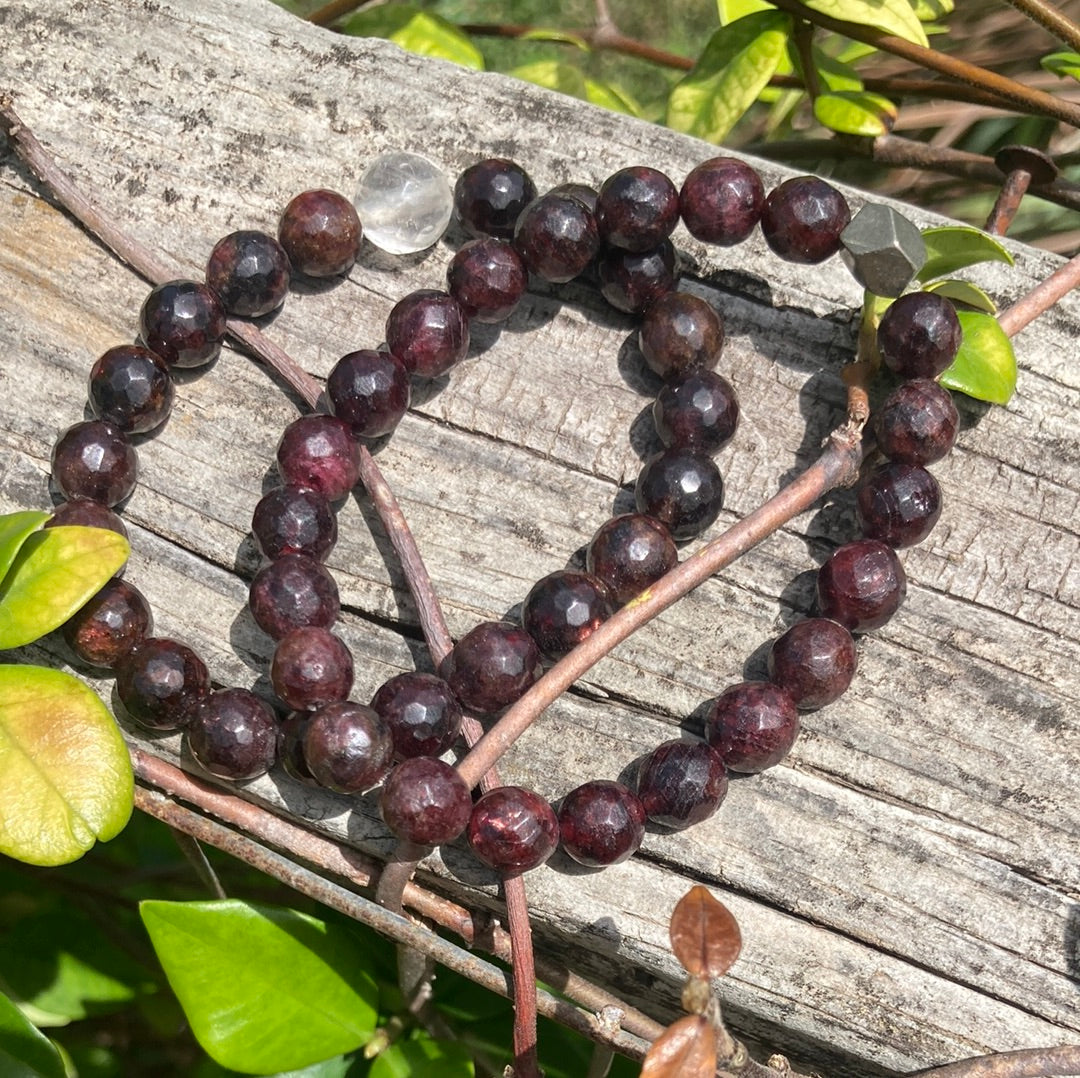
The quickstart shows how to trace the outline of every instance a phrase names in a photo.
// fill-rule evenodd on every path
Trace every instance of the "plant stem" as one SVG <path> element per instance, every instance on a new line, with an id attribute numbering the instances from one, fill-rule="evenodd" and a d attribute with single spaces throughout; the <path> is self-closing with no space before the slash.
<path id="1" fill-rule="evenodd" d="M 519 873 L 504 877 L 503 888 L 511 939 L 514 1011 L 513 1037 L 514 1047 L 514 1078 L 540 1078 L 537 1054 L 537 987 L 529 916 L 523 875 Z"/>
<path id="2" fill-rule="evenodd" d="M 222 900 L 228 897 L 217 875 L 207 859 L 205 852 L 199 842 L 184 831 L 174 828 L 170 828 L 173 837 L 182 852 L 194 869 L 200 880 L 215 898 Z"/>
<path id="3" fill-rule="evenodd" d="M 1080 52 L 1080 27 L 1063 12 L 1046 0 L 1006 0 L 1009 4 L 1037 23 L 1075 51 Z"/>
<path id="4" fill-rule="evenodd" d="M 1080 284 L 1080 254 L 1061 266 L 1057 270 L 1028 293 L 998 316 L 998 322 L 1008 337 L 1014 336 L 1032 321 L 1051 308 L 1061 299 Z"/>

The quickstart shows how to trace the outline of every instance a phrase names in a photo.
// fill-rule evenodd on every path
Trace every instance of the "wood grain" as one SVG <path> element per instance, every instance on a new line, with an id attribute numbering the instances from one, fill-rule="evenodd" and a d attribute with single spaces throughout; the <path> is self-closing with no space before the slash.
<path id="1" fill-rule="evenodd" d="M 966 407 L 958 449 L 937 468 L 946 510 L 930 540 L 904 555 L 910 596 L 892 625 L 860 641 L 857 683 L 841 702 L 809 716 L 789 761 L 761 777 L 737 780 L 715 819 L 680 835 L 650 833 L 639 857 L 605 873 L 584 873 L 562 858 L 528 877 L 539 943 L 660 1016 L 672 1011 L 678 972 L 665 942 L 669 910 L 693 882 L 705 882 L 739 917 L 744 953 L 718 988 L 730 1015 L 745 1033 L 839 1075 L 893 1074 L 982 1052 L 1070 1042 L 1080 1037 L 1080 782 L 1080 606 L 1077 298 L 1071 297 L 1018 337 L 1019 394 L 1008 408 Z M 517 82 L 410 56 L 383 42 L 344 39 L 300 23 L 262 0 L 206 0 L 198 5 L 109 0 L 93 3 L 0 3 L 0 86 L 66 170 L 136 237 L 196 276 L 217 237 L 240 226 L 273 229 L 280 209 L 296 191 L 321 184 L 351 193 L 366 162 L 388 148 L 424 151 L 453 174 L 480 156 L 509 155 L 526 165 L 541 189 L 570 179 L 596 183 L 620 166 L 649 162 L 679 180 L 714 148 Z M 647 412 L 656 389 L 634 348 L 632 320 L 608 309 L 586 285 L 534 291 L 501 331 L 479 330 L 470 360 L 423 393 L 379 459 L 413 526 L 454 633 L 512 610 L 537 578 L 562 566 L 627 497 L 642 458 L 655 447 Z M 253 504 L 272 482 L 273 447 L 297 404 L 249 360 L 228 351 L 209 373 L 184 379 L 166 429 L 140 445 L 142 480 L 125 511 L 135 546 L 130 575 L 153 601 L 159 634 L 180 636 L 202 651 L 219 683 L 265 686 L 270 649 L 242 605 L 257 559 L 247 534 Z M 766 644 L 811 605 L 814 568 L 853 531 L 852 497 L 845 492 L 775 536 L 621 647 L 544 717 L 507 758 L 505 774 L 555 799 L 589 776 L 616 776 L 657 743 L 695 725 L 702 703 L 734 680 L 762 675 Z M 99 352 L 133 336 L 145 286 L 58 211 L 8 151 L 0 177 L 0 510 L 48 507 L 48 455 L 58 430 L 83 417 L 86 373 Z M 734 444 L 720 456 L 729 496 L 721 525 L 739 518 L 809 460 L 843 408 L 839 369 L 851 351 L 858 290 L 838 260 L 810 270 L 778 262 L 757 235 L 735 251 L 707 250 L 680 230 L 689 287 L 722 309 L 730 336 L 721 367 L 739 390 L 744 416 Z M 344 351 L 377 345 L 391 304 L 412 288 L 439 286 L 453 233 L 431 253 L 395 260 L 367 248 L 352 275 L 332 289 L 300 288 L 267 331 L 319 378 Z M 385 539 L 361 497 L 343 507 L 333 566 L 347 610 L 342 631 L 356 654 L 360 700 L 392 672 L 426 665 L 410 603 Z M 389 843 L 369 797 L 351 805 L 271 776 L 242 791 L 365 849 L 385 853 Z M 1017 266 L 984 268 L 976 278 L 1005 304 L 1058 265 L 1058 259 L 1013 244 Z M 481 905 L 496 902 L 491 878 L 456 846 L 427 867 L 442 887 Z M 787 173 L 759 162 L 768 186 Z M 176 755 L 168 738 L 151 750 Z"/>

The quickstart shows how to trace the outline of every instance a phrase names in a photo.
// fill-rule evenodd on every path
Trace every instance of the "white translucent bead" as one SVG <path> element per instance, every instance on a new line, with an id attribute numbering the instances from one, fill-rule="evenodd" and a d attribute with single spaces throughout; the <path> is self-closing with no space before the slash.
<path id="1" fill-rule="evenodd" d="M 453 207 L 452 191 L 440 168 L 428 159 L 409 152 L 391 152 L 376 158 L 362 176 L 354 201 L 362 223 L 364 236 L 380 249 L 395 254 L 413 253 L 426 249 L 439 240 L 449 223 Z"/>

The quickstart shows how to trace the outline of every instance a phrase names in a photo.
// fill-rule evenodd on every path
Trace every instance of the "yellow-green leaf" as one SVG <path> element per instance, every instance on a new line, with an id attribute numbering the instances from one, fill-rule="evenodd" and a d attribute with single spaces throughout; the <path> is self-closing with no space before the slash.
<path id="1" fill-rule="evenodd" d="M 39 529 L 49 515 L 42 512 L 25 511 L 0 516 L 0 582 L 2 582 L 15 559 L 21 546 L 31 534 Z"/>
<path id="2" fill-rule="evenodd" d="M 764 0 L 718 0 L 718 12 L 721 26 L 726 26 L 747 15 L 776 10 L 773 6 Z"/>
<path id="3" fill-rule="evenodd" d="M 124 827 L 132 811 L 133 781 L 128 751 L 116 724 L 96 694 L 75 678 L 61 671 L 25 665 L 0 665 L 0 832 L 0 853 L 35 865 L 57 865 L 76 860 L 98 840 L 112 838 Z"/>
<path id="4" fill-rule="evenodd" d="M 954 0 L 912 0 L 912 5 L 917 18 L 923 23 L 932 22 L 937 19 L 942 18 L 953 12 L 954 8 Z"/>
<path id="5" fill-rule="evenodd" d="M 976 285 L 966 281 L 951 279 L 944 279 L 929 283 L 924 287 L 924 291 L 933 292 L 944 296 L 955 303 L 963 304 L 985 312 L 992 315 L 996 314 L 997 308 L 991 297 L 982 289 Z"/>
<path id="6" fill-rule="evenodd" d="M 585 99 L 591 103 L 611 110 L 635 116 L 641 116 L 641 109 L 639 103 L 626 91 L 614 83 L 587 78 L 584 80 L 585 94 Z"/>
<path id="7" fill-rule="evenodd" d="M 715 32 L 694 67 L 672 90 L 669 98 L 666 122 L 673 129 L 715 142 L 723 140 L 766 85 L 785 55 L 791 20 L 784 14 L 771 10 L 745 16 Z"/>
<path id="8" fill-rule="evenodd" d="M 944 226 L 921 230 L 929 257 L 915 278 L 921 283 L 951 274 L 959 270 L 984 261 L 1001 261 L 1011 266 L 1015 260 L 1003 245 L 987 233 L 969 226 Z"/>
<path id="9" fill-rule="evenodd" d="M 821 49 L 814 47 L 813 52 L 815 67 L 820 81 L 825 89 L 832 92 L 861 91 L 863 87 L 863 82 L 851 64 L 830 56 Z"/>
<path id="10" fill-rule="evenodd" d="M 1080 81 L 1080 54 L 1073 52 L 1063 51 L 1050 54 L 1042 58 L 1040 62 L 1044 69 L 1060 77 L 1070 77 Z"/>
<path id="11" fill-rule="evenodd" d="M 806 7 L 839 20 L 860 24 L 895 35 L 917 44 L 927 46 L 928 42 L 924 29 L 909 0 L 804 0 Z"/>
<path id="12" fill-rule="evenodd" d="M 957 312 L 963 332 L 962 344 L 954 361 L 940 377 L 940 383 L 950 389 L 957 390 L 977 399 L 997 404 L 1006 404 L 1015 392 L 1017 376 L 1017 365 L 1011 342 L 994 317 L 980 311 L 961 311 Z"/>
<path id="13" fill-rule="evenodd" d="M 86 603 L 125 562 L 129 552 L 128 540 L 108 529 L 84 527 L 54 527 L 33 533 L 22 544 L 8 572 L 0 584 L 0 649 L 18 647 L 37 639 L 59 626 Z"/>
<path id="14" fill-rule="evenodd" d="M 6 995 L 0 993 L 0 1076 L 7 1078 L 65 1078 L 65 1069 L 62 1060 L 55 1046 L 29 1021 Z"/>
<path id="15" fill-rule="evenodd" d="M 875 137 L 889 132 L 896 120 L 897 108 L 891 101 L 880 95 L 864 91 L 846 91 L 848 92 L 820 94 L 815 100 L 813 110 L 818 122 L 834 131 L 844 134 Z"/>
<path id="16" fill-rule="evenodd" d="M 509 75 L 558 92 L 584 99 L 586 95 L 585 78 L 581 70 L 573 65 L 553 60 L 545 60 L 522 65 L 509 71 Z"/>
<path id="17" fill-rule="evenodd" d="M 386 5 L 373 6 L 351 16 L 343 25 L 343 32 L 352 36 L 381 37 L 394 42 L 404 49 L 419 55 L 447 60 L 469 68 L 483 70 L 485 65 L 482 54 L 465 33 L 442 17 L 412 5 Z"/>
<path id="18" fill-rule="evenodd" d="M 539 41 L 566 44 L 572 45 L 587 53 L 591 52 L 591 46 L 578 34 L 553 28 L 533 28 L 520 35 L 518 40 L 525 41 Z"/>

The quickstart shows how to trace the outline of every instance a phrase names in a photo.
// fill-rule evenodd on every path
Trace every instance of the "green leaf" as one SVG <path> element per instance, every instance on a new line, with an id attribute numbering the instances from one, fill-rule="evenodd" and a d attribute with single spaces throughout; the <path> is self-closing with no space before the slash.
<path id="1" fill-rule="evenodd" d="M 940 383 L 950 389 L 957 390 L 977 399 L 997 404 L 1006 404 L 1015 392 L 1017 376 L 1017 365 L 1011 342 L 994 317 L 982 311 L 957 311 L 963 333 L 962 344 L 954 361 L 940 377 Z"/>
<path id="2" fill-rule="evenodd" d="M 640 105 L 627 91 L 615 84 L 590 78 L 585 78 L 585 98 L 591 103 L 617 112 L 640 117 L 642 114 Z"/>
<path id="3" fill-rule="evenodd" d="M 784 57 L 790 29 L 790 19 L 784 14 L 771 10 L 746 16 L 715 32 L 692 70 L 673 88 L 669 97 L 666 123 L 675 130 L 694 135 L 713 142 L 721 142 L 753 103 Z"/>
<path id="4" fill-rule="evenodd" d="M 343 32 L 352 36 L 380 37 L 390 40 L 406 50 L 415 54 L 447 60 L 477 70 L 483 70 L 485 65 L 482 55 L 467 34 L 441 17 L 412 5 L 385 4 L 372 6 L 351 16 L 342 26 Z"/>
<path id="5" fill-rule="evenodd" d="M 827 90 L 832 92 L 863 91 L 863 82 L 851 64 L 831 56 L 815 46 L 813 50 L 814 64 L 820 81 Z"/>
<path id="6" fill-rule="evenodd" d="M 916 280 L 922 283 L 951 274 L 959 270 L 984 261 L 1000 261 L 1013 266 L 1013 258 L 1002 244 L 985 232 L 968 226 L 943 226 L 921 230 L 928 253 L 927 261 L 916 276 Z"/>
<path id="7" fill-rule="evenodd" d="M 143 901 L 139 910 L 164 971 L 200 1045 L 218 1064 L 247 1073 L 270 1073 L 299 1068 L 351 1051 L 369 1040 L 375 1027 L 378 988 L 365 969 L 368 960 L 352 932 L 294 911 L 232 900 L 216 902 Z"/>
<path id="8" fill-rule="evenodd" d="M 924 291 L 937 293 L 944 296 L 954 302 L 978 309 L 992 315 L 996 314 L 997 308 L 995 303 L 983 289 L 967 281 L 951 279 L 943 279 L 926 284 Z"/>
<path id="9" fill-rule="evenodd" d="M 954 0 L 912 0 L 912 5 L 917 18 L 924 23 L 932 22 L 954 12 Z"/>
<path id="10" fill-rule="evenodd" d="M 32 533 L 38 530 L 48 517 L 47 513 L 26 511 L 7 514 L 0 517 L 0 582 L 5 577 L 23 544 Z"/>
<path id="11" fill-rule="evenodd" d="M 519 66 L 507 72 L 513 77 L 562 93 L 584 99 L 586 95 L 585 78 L 581 70 L 573 65 L 555 60 L 543 60 Z"/>
<path id="12" fill-rule="evenodd" d="M 97 695 L 74 677 L 61 671 L 25 665 L 0 665 L 0 832 L 0 853 L 37 865 L 60 865 L 77 859 L 99 839 L 107 840 L 120 832 L 131 815 L 133 800 L 133 779 L 128 751 L 116 724 Z"/>
<path id="13" fill-rule="evenodd" d="M 473 1063 L 467 1050 L 461 1044 L 437 1041 L 423 1032 L 419 1032 L 407 1040 L 397 1041 L 377 1056 L 368 1073 L 368 1078 L 473 1078 L 475 1071 Z"/>
<path id="14" fill-rule="evenodd" d="M 909 0 L 803 0 L 806 7 L 836 19 L 868 26 L 924 46 L 928 45 L 926 34 Z"/>
<path id="15" fill-rule="evenodd" d="M 592 51 L 588 43 L 579 35 L 572 32 L 551 28 L 533 28 L 518 36 L 518 40 L 525 41 L 539 41 L 573 45 L 587 54 Z"/>
<path id="16" fill-rule="evenodd" d="M 37 639 L 59 626 L 86 603 L 125 562 L 130 550 L 127 540 L 109 529 L 82 527 L 54 527 L 36 532 L 25 539 L 0 587 L 0 649 L 18 647 Z"/>
<path id="17" fill-rule="evenodd" d="M 726 26 L 748 15 L 763 12 L 775 11 L 773 5 L 762 0 L 718 0 L 718 12 L 721 26 Z"/>
<path id="18" fill-rule="evenodd" d="M 821 94 L 814 100 L 813 111 L 819 123 L 839 133 L 874 137 L 888 133 L 892 129 L 897 117 L 897 108 L 891 101 L 880 95 L 864 91 L 847 91 L 849 92 Z"/>
<path id="19" fill-rule="evenodd" d="M 1080 80 L 1080 54 L 1073 52 L 1063 51 L 1050 54 L 1042 58 L 1040 62 L 1044 69 L 1060 77 L 1069 77 Z"/>
<path id="20" fill-rule="evenodd" d="M 50 1041 L 25 1018 L 17 1007 L 4 995 L 0 993 L 0 1078 L 64 1078 L 65 1070 L 61 1057 Z"/>

